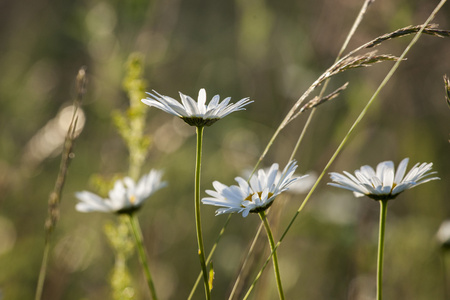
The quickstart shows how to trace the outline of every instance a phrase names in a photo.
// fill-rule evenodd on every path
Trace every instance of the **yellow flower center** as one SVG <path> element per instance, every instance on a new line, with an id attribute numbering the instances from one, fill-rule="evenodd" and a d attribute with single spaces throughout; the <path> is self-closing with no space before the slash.
<path id="1" fill-rule="evenodd" d="M 262 211 L 264 211 L 272 205 L 273 201 L 267 203 L 263 206 L 257 207 L 249 211 L 252 213 L 258 213 Z M 252 201 L 252 196 L 255 194 L 257 194 L 261 200 L 262 192 L 259 192 L 251 194 L 243 200 Z M 272 197 L 273 195 L 274 194 L 269 192 L 267 197 L 268 199 Z M 240 206 L 244 208 L 244 206 L 242 205 Z"/>
<path id="2" fill-rule="evenodd" d="M 133 196 L 130 196 L 129 201 L 131 204 L 134 204 L 136 200 L 136 199 L 135 195 L 131 195 Z"/>
<path id="3" fill-rule="evenodd" d="M 247 197 L 243 200 L 252 201 L 252 196 L 256 193 L 252 193 L 254 194 L 251 194 Z M 262 192 L 257 192 L 256 195 L 257 193 L 260 199 L 262 195 Z M 268 194 L 268 198 L 272 197 L 273 195 L 274 194 L 269 192 Z"/>

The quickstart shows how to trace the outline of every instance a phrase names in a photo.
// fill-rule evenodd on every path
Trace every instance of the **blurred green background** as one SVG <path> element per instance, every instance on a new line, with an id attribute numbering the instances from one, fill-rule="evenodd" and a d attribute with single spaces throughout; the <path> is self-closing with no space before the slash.
<path id="1" fill-rule="evenodd" d="M 111 299 L 109 280 L 115 257 L 104 234 L 105 222 L 116 221 L 116 216 L 97 213 L 83 214 L 75 211 L 75 191 L 94 190 L 91 178 L 94 173 L 107 177 L 128 172 L 128 152 L 111 121 L 111 112 L 128 108 L 128 99 L 122 87 L 126 61 L 132 52 L 144 54 L 146 87 L 178 99 L 178 90 L 196 98 L 199 88 L 206 88 L 209 98 L 216 94 L 238 100 L 247 96 L 255 101 L 243 112 L 235 113 L 205 130 L 203 158 L 202 191 L 211 188 L 213 179 L 230 185 L 243 170 L 252 168 L 278 125 L 301 94 L 334 60 L 363 2 L 354 0 L 320 1 L 275 1 L 253 0 L 219 1 L 98 1 L 0 1 L 0 299 L 31 299 L 34 294 L 43 251 L 48 196 L 53 187 L 59 167 L 58 132 L 49 133 L 61 109 L 71 104 L 76 95 L 75 78 L 80 66 L 87 66 L 88 85 L 83 107 L 86 119 L 83 131 L 77 140 L 63 195 L 60 220 L 53 238 L 43 299 Z M 410 157 L 410 167 L 417 162 L 432 162 L 441 179 L 406 192 L 390 203 L 387 221 L 384 292 L 387 299 L 444 299 L 450 269 L 444 282 L 441 252 L 434 236 L 441 222 L 450 217 L 450 135 L 450 111 L 444 100 L 443 74 L 450 74 L 450 39 L 423 36 L 409 54 L 356 131 L 330 171 L 352 171 L 364 164 L 375 165 L 382 160 L 393 160 L 396 165 L 405 157 Z M 354 198 L 351 193 L 326 186 L 327 177 L 315 193 L 279 249 L 280 266 L 287 299 L 372 299 L 375 288 L 378 204 L 371 200 Z M 153 139 L 143 173 L 152 168 L 163 169 L 171 187 L 160 191 L 149 200 L 139 214 L 152 270 L 161 299 L 186 299 L 199 271 L 194 221 L 193 186 L 195 151 L 195 131 L 181 121 L 156 109 L 149 109 L 146 131 Z M 299 172 L 320 172 L 358 114 L 392 65 L 390 62 L 341 74 L 331 80 L 329 91 L 349 81 L 350 85 L 337 100 L 319 107 L 296 157 L 299 162 Z M 438 1 L 427 0 L 378 1 L 373 3 L 350 44 L 352 49 L 378 36 L 404 26 L 423 23 Z M 256 214 L 245 218 L 234 215 L 213 259 L 215 270 L 214 299 L 227 299 L 241 262 L 260 222 Z M 264 167 L 276 162 L 285 166 L 306 119 L 305 113 L 291 123 L 281 134 L 263 162 Z M 278 209 L 270 215 L 276 237 L 282 232 L 305 196 L 290 194 L 277 199 Z M 227 216 L 214 217 L 215 207 L 202 207 L 205 245 L 207 254 Z M 138 259 L 135 255 L 128 261 L 136 299 L 146 299 L 148 295 Z M 253 299 L 277 299 L 273 273 L 268 267 L 253 294 Z M 399 56 L 412 37 L 385 42 L 377 51 Z M 434 20 L 444 29 L 450 29 L 450 7 L 447 3 Z M 267 256 L 267 251 L 255 258 L 249 273 L 252 280 Z M 204 289 L 200 286 L 194 298 L 202 299 Z M 266 238 L 262 236 L 259 249 L 267 249 Z"/>

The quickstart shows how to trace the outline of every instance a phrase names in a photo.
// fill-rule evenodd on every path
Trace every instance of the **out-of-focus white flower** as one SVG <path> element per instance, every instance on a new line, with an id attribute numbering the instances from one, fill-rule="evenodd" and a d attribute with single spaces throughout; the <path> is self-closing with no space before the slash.
<path id="1" fill-rule="evenodd" d="M 199 92 L 197 102 L 189 96 L 179 93 L 181 98 L 181 103 L 171 97 L 162 95 L 155 91 L 152 91 L 155 93 L 147 93 L 150 97 L 141 100 L 144 104 L 158 108 L 168 113 L 181 118 L 190 125 L 198 127 L 209 126 L 231 113 L 236 111 L 245 110 L 244 106 L 252 102 L 248 98 L 244 98 L 233 104 L 229 104 L 230 97 L 225 98 L 222 102 L 219 103 L 220 97 L 219 95 L 215 95 L 207 106 L 206 101 L 207 98 L 205 89 L 201 88 Z"/>
<path id="2" fill-rule="evenodd" d="M 146 199 L 158 190 L 166 186 L 167 182 L 161 182 L 162 171 L 152 170 L 141 178 L 136 185 L 134 180 L 128 177 L 116 181 L 112 190 L 109 191 L 109 197 L 105 199 L 93 193 L 87 191 L 77 192 L 76 197 L 81 201 L 76 205 L 76 209 L 81 212 L 92 212 L 97 211 L 102 212 L 127 213 L 131 213 L 139 209 L 143 204 Z"/>
<path id="3" fill-rule="evenodd" d="M 302 174 L 302 178 L 304 178 L 304 180 L 294 182 L 290 187 L 289 190 L 290 193 L 299 194 L 303 194 L 309 192 L 312 187 L 315 183 L 317 179 L 317 174 L 313 172 L 310 172 L 303 175 Z"/>
<path id="4" fill-rule="evenodd" d="M 212 182 L 215 190 L 206 190 L 206 193 L 211 196 L 202 199 L 202 204 L 212 205 L 221 207 L 216 211 L 216 215 L 227 213 L 241 213 L 245 218 L 250 212 L 257 213 L 265 210 L 271 206 L 276 196 L 287 190 L 289 185 L 305 176 L 293 178 L 292 177 L 297 167 L 296 161 L 291 161 L 284 169 L 279 176 L 277 176 L 279 167 L 276 163 L 272 165 L 268 172 L 260 169 L 257 174 L 251 178 L 249 183 L 241 177 L 236 177 L 235 179 L 238 185 L 227 186 L 217 181 Z"/>
<path id="5" fill-rule="evenodd" d="M 386 161 L 382 162 L 377 165 L 376 171 L 371 167 L 367 165 L 361 167 L 360 170 L 356 170 L 354 175 L 344 171 L 345 176 L 339 173 L 331 172 L 330 177 L 333 182 L 327 184 L 352 191 L 358 197 L 365 195 L 375 200 L 388 200 L 393 199 L 402 192 L 423 183 L 441 178 L 435 177 L 427 177 L 437 172 L 430 172 L 432 168 L 432 163 L 418 163 L 405 175 L 406 170 L 409 159 L 405 158 L 400 163 L 396 173 L 393 161 Z"/>
<path id="6" fill-rule="evenodd" d="M 446 220 L 441 224 L 436 235 L 436 238 L 443 248 L 450 249 L 450 220 Z"/>

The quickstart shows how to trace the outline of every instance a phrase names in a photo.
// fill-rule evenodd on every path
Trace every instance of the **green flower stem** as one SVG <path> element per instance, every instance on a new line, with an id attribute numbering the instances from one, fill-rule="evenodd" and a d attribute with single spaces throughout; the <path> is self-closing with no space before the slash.
<path id="1" fill-rule="evenodd" d="M 221 238 L 225 232 L 225 230 L 230 220 L 232 215 L 230 214 L 227 218 L 210 252 L 206 260 L 206 264 L 208 264 L 211 260 L 212 256 L 214 253 Z M 191 300 L 193 297 L 195 291 L 202 277 L 203 272 L 201 270 L 194 285 L 188 297 L 188 300 Z"/>
<path id="2" fill-rule="evenodd" d="M 260 217 L 263 222 L 268 238 L 270 246 L 270 248 L 273 254 L 272 257 L 274 269 L 277 285 L 278 290 L 279 298 L 283 300 L 285 299 L 283 290 L 282 285 L 281 278 L 279 270 L 277 254 L 275 247 L 275 244 L 271 230 L 264 211 L 262 211 L 258 213 Z"/>
<path id="3" fill-rule="evenodd" d="M 377 267 L 377 300 L 382 300 L 382 290 L 383 268 L 383 262 L 384 246 L 385 226 L 387 210 L 387 204 L 388 200 L 380 200 L 380 211 L 379 232 L 378 249 L 377 262 L 378 260 Z"/>
<path id="4" fill-rule="evenodd" d="M 196 227 L 198 246 L 198 253 L 202 270 L 205 288 L 206 299 L 210 300 L 210 289 L 208 281 L 208 274 L 206 266 L 203 241 L 202 232 L 201 220 L 200 205 L 200 186 L 201 164 L 202 147 L 203 137 L 203 126 L 198 126 L 196 131 L 197 135 L 197 147 L 196 158 L 195 181 L 195 211 Z"/>
<path id="5" fill-rule="evenodd" d="M 144 248 L 142 232 L 137 218 L 134 213 L 129 214 L 129 218 L 134 237 L 135 237 L 136 244 L 138 251 L 140 261 L 144 271 L 149 289 L 152 296 L 152 299 L 156 300 L 158 299 L 156 293 L 151 274 L 149 269 L 146 252 Z"/>

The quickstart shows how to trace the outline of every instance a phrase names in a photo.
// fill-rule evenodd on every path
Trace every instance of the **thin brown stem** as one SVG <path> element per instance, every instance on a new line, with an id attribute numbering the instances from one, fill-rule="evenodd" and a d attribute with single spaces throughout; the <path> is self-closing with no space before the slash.
<path id="1" fill-rule="evenodd" d="M 72 117 L 65 139 L 64 147 L 61 159 L 60 166 L 55 185 L 49 197 L 48 204 L 48 216 L 45 225 L 45 240 L 44 251 L 39 274 L 38 281 L 35 293 L 35 300 L 41 300 L 47 269 L 50 247 L 50 239 L 59 218 L 59 204 L 60 206 L 62 192 L 66 178 L 68 168 L 72 156 L 73 144 L 76 137 L 75 131 L 77 126 L 78 114 L 77 116 L 78 109 L 81 103 L 86 90 L 86 85 L 87 81 L 86 76 L 86 68 L 81 67 L 76 78 L 77 88 L 77 96 L 74 102 L 74 109 Z"/>

